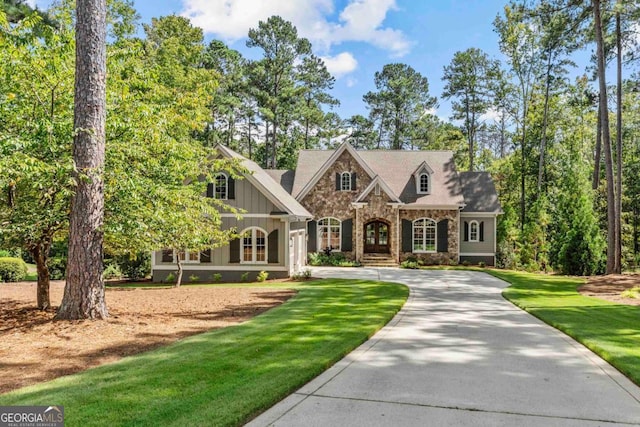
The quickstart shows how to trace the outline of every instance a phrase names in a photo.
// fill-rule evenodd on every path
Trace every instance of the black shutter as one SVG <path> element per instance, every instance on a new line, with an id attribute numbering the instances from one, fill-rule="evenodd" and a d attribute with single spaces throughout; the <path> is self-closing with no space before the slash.
<path id="1" fill-rule="evenodd" d="M 229 257 L 229 263 L 240 263 L 240 239 L 233 239 L 232 241 L 231 239 L 229 246 L 230 250 Z"/>
<path id="2" fill-rule="evenodd" d="M 354 172 L 352 173 L 351 174 L 351 190 L 356 190 L 357 188 L 356 181 L 356 177 L 357 177 L 355 172 Z"/>
<path id="3" fill-rule="evenodd" d="M 448 225 L 449 219 L 445 219 L 437 223 L 437 252 L 448 252 Z"/>
<path id="4" fill-rule="evenodd" d="M 268 234 L 268 263 L 278 263 L 278 235 L 278 231 L 277 229 Z"/>
<path id="5" fill-rule="evenodd" d="M 344 251 L 352 251 L 352 237 L 353 219 L 347 219 L 341 222 L 342 231 L 341 250 Z"/>
<path id="6" fill-rule="evenodd" d="M 203 263 L 210 263 L 211 261 L 211 249 L 207 249 L 200 252 L 200 262 Z"/>
<path id="7" fill-rule="evenodd" d="M 341 189 L 341 175 L 338 173 L 336 173 L 335 176 L 336 183 L 335 187 L 336 191 L 342 190 Z"/>
<path id="8" fill-rule="evenodd" d="M 412 252 L 413 242 L 412 243 L 413 235 L 413 225 L 411 221 L 403 219 L 402 222 L 402 252 Z"/>
<path id="9" fill-rule="evenodd" d="M 464 221 L 464 240 L 465 242 L 469 241 L 469 223 L 466 221 Z"/>
<path id="10" fill-rule="evenodd" d="M 207 185 L 207 189 L 206 196 L 210 198 L 214 198 L 214 184 L 212 183 L 208 183 Z"/>
<path id="11" fill-rule="evenodd" d="M 228 193 L 227 198 L 230 200 L 234 200 L 235 198 L 235 179 L 231 177 L 229 177 L 228 180 L 228 189 L 227 187 Z"/>
<path id="12" fill-rule="evenodd" d="M 484 223 L 482 220 L 479 224 L 479 241 L 482 242 L 484 241 Z"/>
<path id="13" fill-rule="evenodd" d="M 171 249 L 164 249 L 166 250 L 162 250 L 162 262 L 171 262 L 175 261 L 173 259 L 174 251 Z"/>
<path id="14" fill-rule="evenodd" d="M 309 252 L 317 252 L 317 222 L 312 220 L 308 222 L 307 233 L 308 231 L 307 250 Z"/>

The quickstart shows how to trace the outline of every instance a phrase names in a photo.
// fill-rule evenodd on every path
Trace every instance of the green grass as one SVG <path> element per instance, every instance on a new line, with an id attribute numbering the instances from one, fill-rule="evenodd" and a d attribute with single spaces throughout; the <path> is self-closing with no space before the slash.
<path id="1" fill-rule="evenodd" d="M 24 280 L 25 281 L 37 281 L 37 272 L 36 265 L 27 263 L 28 272 Z"/>
<path id="2" fill-rule="evenodd" d="M 372 335 L 392 318 L 408 297 L 408 288 L 402 285 L 379 282 L 351 280 L 323 280 L 296 284 L 298 293 L 287 302 L 243 324 L 191 337 L 166 347 L 73 375 L 22 389 L 0 396 L 0 405 L 64 405 L 67 426 L 119 425 L 154 426 L 188 426 L 239 425 L 266 409 L 322 372 Z"/>
<path id="3" fill-rule="evenodd" d="M 640 287 L 635 287 L 626 290 L 621 293 L 622 298 L 623 297 L 628 298 L 640 299 Z"/>
<path id="4" fill-rule="evenodd" d="M 503 296 L 520 307 L 572 337 L 596 353 L 640 386 L 640 306 L 630 306 L 618 304 L 592 297 L 586 297 L 577 292 L 577 287 L 584 283 L 583 279 L 558 276 L 498 270 L 487 270 L 487 272 L 512 284 L 503 291 Z"/>

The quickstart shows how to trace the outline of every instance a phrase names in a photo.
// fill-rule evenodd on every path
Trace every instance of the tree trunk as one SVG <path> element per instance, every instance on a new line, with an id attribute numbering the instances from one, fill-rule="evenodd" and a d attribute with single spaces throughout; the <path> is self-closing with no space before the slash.
<path id="1" fill-rule="evenodd" d="M 600 183 L 601 161 L 602 145 L 602 115 L 600 111 L 600 102 L 598 106 L 596 137 L 595 156 L 594 167 L 593 182 L 592 187 L 595 191 L 599 187 Z"/>
<path id="2" fill-rule="evenodd" d="M 546 72 L 545 91 L 545 95 L 543 117 L 543 122 L 540 146 L 539 168 L 538 175 L 538 197 L 542 197 L 542 190 L 544 178 L 545 164 L 546 136 L 548 121 L 549 100 L 550 84 L 551 60 L 549 55 Z"/>
<path id="3" fill-rule="evenodd" d="M 622 234 L 621 230 L 622 200 L 622 146 L 623 142 L 622 133 L 622 87 L 623 83 L 622 78 L 622 57 L 623 53 L 622 48 L 621 19 L 619 8 L 616 13 L 616 36 L 617 58 L 617 86 L 616 103 L 617 105 L 616 138 L 616 207 L 615 211 L 616 235 L 615 271 L 619 274 L 622 270 L 621 259 L 622 261 Z M 618 0 L 618 5 L 621 6 L 621 0 Z"/>
<path id="4" fill-rule="evenodd" d="M 50 298 L 50 275 L 47 263 L 49 248 L 49 244 L 38 243 L 30 252 L 36 264 L 37 276 L 37 305 L 40 310 L 46 310 L 51 307 Z"/>
<path id="5" fill-rule="evenodd" d="M 602 127 L 602 139 L 605 158 L 605 166 L 607 185 L 607 253 L 606 274 L 612 274 L 616 273 L 616 249 L 617 245 L 616 232 L 616 202 L 614 182 L 612 151 L 609 125 L 605 68 L 605 62 L 604 45 L 600 9 L 600 0 L 592 0 L 597 48 L 597 70 L 599 82 L 599 91 L 600 111 Z"/>
<path id="6" fill-rule="evenodd" d="M 183 268 L 182 263 L 180 259 L 180 255 L 178 251 L 176 258 L 176 260 L 178 271 L 176 282 L 174 285 L 176 288 L 181 286 L 183 274 Z"/>
<path id="7" fill-rule="evenodd" d="M 76 0 L 76 73 L 74 103 L 74 130 L 73 155 L 77 185 L 71 204 L 67 277 L 63 300 L 56 316 L 57 319 L 105 319 L 108 315 L 104 294 L 104 282 L 102 276 L 104 199 L 103 176 L 105 143 L 106 93 L 106 0 Z"/>

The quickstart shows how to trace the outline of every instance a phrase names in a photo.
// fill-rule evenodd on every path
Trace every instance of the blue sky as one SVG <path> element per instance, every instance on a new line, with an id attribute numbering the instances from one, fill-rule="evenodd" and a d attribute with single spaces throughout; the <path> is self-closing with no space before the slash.
<path id="1" fill-rule="evenodd" d="M 431 96 L 439 97 L 439 105 L 436 114 L 445 120 L 450 114 L 450 103 L 441 99 L 443 66 L 449 64 L 455 52 L 472 47 L 480 48 L 494 58 L 501 58 L 492 22 L 503 9 L 506 0 L 164 0 L 134 0 L 134 5 L 142 17 L 142 22 L 148 22 L 153 18 L 174 13 L 189 17 L 194 25 L 202 27 L 207 41 L 216 38 L 224 41 L 247 57 L 259 57 L 259 50 L 245 48 L 246 36 L 249 29 L 257 27 L 259 20 L 265 20 L 272 15 L 279 15 L 296 25 L 300 35 L 311 39 L 315 53 L 324 58 L 329 69 L 337 79 L 333 94 L 342 104 L 335 110 L 344 118 L 357 114 L 368 115 L 362 97 L 367 91 L 374 90 L 373 74 L 388 63 L 401 62 L 410 65 L 429 80 Z M 52 0 L 30 0 L 44 9 Z"/>

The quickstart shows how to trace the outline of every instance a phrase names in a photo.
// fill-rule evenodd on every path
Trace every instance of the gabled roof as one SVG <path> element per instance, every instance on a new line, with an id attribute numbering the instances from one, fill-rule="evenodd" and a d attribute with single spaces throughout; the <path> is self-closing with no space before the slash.
<path id="1" fill-rule="evenodd" d="M 302 200 L 329 168 L 340 156 L 344 151 L 348 151 L 351 155 L 372 179 L 376 174 L 362 159 L 359 154 L 349 143 L 345 141 L 334 152 L 328 151 L 330 153 L 329 158 L 319 165 L 319 168 L 316 168 L 314 174 L 310 176 L 309 180 L 302 185 L 303 177 L 300 180 L 301 185 L 297 186 L 294 182 L 294 196 L 298 200 Z M 300 161 L 299 159 L 297 170 L 304 169 L 300 167 Z M 319 151 L 313 151 L 317 153 Z"/>
<path id="2" fill-rule="evenodd" d="M 376 175 L 368 187 L 360 194 L 356 200 L 356 202 L 362 202 L 371 191 L 378 185 L 379 185 L 384 192 L 396 203 L 403 203 L 398 197 L 380 177 L 380 176 Z"/>
<path id="3" fill-rule="evenodd" d="M 425 171 L 430 174 L 433 174 L 434 172 L 432 168 L 428 165 L 426 161 L 423 161 L 414 172 L 413 175 L 417 175 L 419 173 L 424 170 Z"/>
<path id="4" fill-rule="evenodd" d="M 499 214 L 503 213 L 498 197 L 493 180 L 488 172 L 460 172 L 460 179 L 463 190 L 466 205 L 462 212 L 471 212 Z"/>
<path id="5" fill-rule="evenodd" d="M 218 144 L 216 148 L 224 157 L 229 158 L 238 159 L 241 163 L 250 173 L 244 174 L 245 178 L 258 189 L 280 209 L 290 215 L 302 218 L 307 218 L 309 219 L 313 217 L 306 209 L 281 186 L 280 182 L 276 182 L 271 175 L 254 162 L 237 153 L 229 148 L 222 145 Z M 283 176 L 285 171 L 281 171 Z"/>
<path id="6" fill-rule="evenodd" d="M 335 151 L 327 150 L 302 150 L 299 155 L 292 193 L 300 201 L 344 150 L 348 150 L 370 175 L 372 179 L 378 176 L 388 187 L 391 194 L 395 195 L 406 205 L 451 206 L 462 207 L 465 203 L 459 178 L 455 165 L 452 151 L 420 151 L 398 150 L 369 150 L 357 151 L 346 142 Z M 428 194 L 417 194 L 415 180 L 413 173 L 425 163 L 432 169 L 432 191 Z"/>

